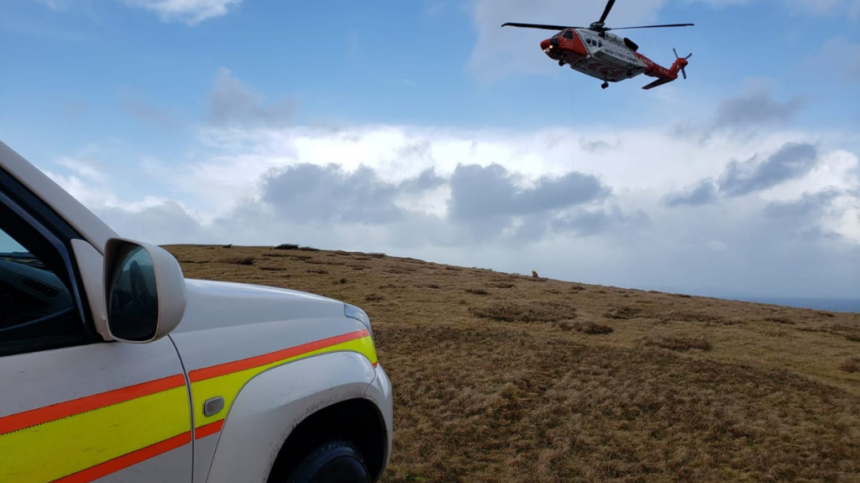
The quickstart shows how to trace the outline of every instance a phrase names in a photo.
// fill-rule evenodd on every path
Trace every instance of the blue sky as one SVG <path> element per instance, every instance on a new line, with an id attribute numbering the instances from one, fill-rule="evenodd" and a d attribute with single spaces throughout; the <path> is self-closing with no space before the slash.
<path id="1" fill-rule="evenodd" d="M 822 233 L 821 243 L 787 242 L 784 256 L 826 260 L 841 267 L 823 292 L 851 295 L 844 285 L 860 281 L 860 268 L 846 269 L 834 255 L 857 257 L 860 252 L 860 129 L 860 0 L 618 0 L 607 25 L 694 22 L 696 27 L 627 32 L 652 60 L 671 65 L 673 46 L 683 55 L 693 52 L 686 79 L 646 92 L 644 75 L 601 91 L 599 81 L 556 66 L 537 46 L 547 32 L 498 27 L 504 20 L 587 25 L 602 12 L 602 2 L 578 0 L 474 0 L 462 1 L 290 2 L 251 0 L 0 0 L 0 57 L 0 139 L 51 175 L 92 209 L 123 227 L 148 227 L 137 234 L 161 242 L 217 242 L 235 235 L 238 214 L 256 202 L 258 214 L 273 206 L 266 194 L 277 174 L 313 175 L 297 167 L 338 165 L 342 171 L 326 173 L 352 183 L 363 165 L 375 171 L 364 183 L 380 183 L 399 195 L 391 201 L 415 218 L 434 216 L 454 240 L 407 242 L 391 234 L 404 228 L 393 221 L 351 220 L 372 235 L 358 242 L 334 227 L 280 213 L 259 223 L 284 222 L 281 233 L 244 226 L 245 243 L 270 244 L 301 233 L 311 242 L 388 251 L 452 262 L 472 262 L 526 273 L 534 267 L 515 259 L 523 250 L 592 253 L 601 264 L 570 261 L 550 275 L 620 285 L 713 286 L 730 291 L 753 270 L 789 264 L 785 257 L 755 266 L 761 242 L 742 227 L 760 225 L 774 203 L 828 203 L 796 233 Z M 515 190 L 574 171 L 598 178 L 612 195 L 575 207 L 566 202 L 527 215 L 517 206 L 489 238 L 458 231 L 454 197 L 458 163 L 478 166 L 501 165 Z M 698 262 L 720 253 L 738 266 L 711 281 L 672 264 L 679 246 Z M 790 141 L 815 146 L 814 160 L 798 171 L 770 168 Z M 606 218 L 603 231 L 558 232 L 561 219 L 577 219 L 574 207 Z M 686 194 L 696 186 L 715 196 L 702 203 L 668 207 L 662 200 Z M 432 193 L 403 189 L 426 168 L 440 178 Z M 723 182 L 737 162 L 744 185 L 761 187 L 741 197 Z M 695 223 L 704 213 L 713 210 L 712 234 L 696 242 Z M 805 294 L 802 273 L 798 280 L 766 293 L 773 295 Z M 666 257 L 668 268 L 631 261 L 649 250 Z M 199 231 L 169 231 L 178 209 Z M 630 241 L 638 235 L 654 237 L 646 247 Z M 542 236 L 524 237 L 520 232 L 528 227 Z M 812 264 L 808 276 L 828 273 Z M 336 198 L 345 187 L 328 185 Z M 839 197 L 813 196 L 834 189 Z M 800 226 L 795 218 L 780 226 Z"/>

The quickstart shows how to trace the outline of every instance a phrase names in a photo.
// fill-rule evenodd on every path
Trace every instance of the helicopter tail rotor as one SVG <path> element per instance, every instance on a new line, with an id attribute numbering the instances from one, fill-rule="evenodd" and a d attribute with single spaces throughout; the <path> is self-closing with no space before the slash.
<path id="1" fill-rule="evenodd" d="M 685 68 L 688 64 L 687 60 L 694 54 L 690 53 L 685 57 L 681 58 L 678 54 L 675 48 L 673 48 L 673 53 L 675 54 L 676 58 L 675 64 L 679 69 L 681 71 L 682 75 L 685 80 L 687 79 L 687 74 L 686 76 Z"/>

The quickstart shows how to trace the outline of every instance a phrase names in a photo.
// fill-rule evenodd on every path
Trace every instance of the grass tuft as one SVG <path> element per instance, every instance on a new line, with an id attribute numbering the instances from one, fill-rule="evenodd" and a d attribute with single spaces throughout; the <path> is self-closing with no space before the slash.
<path id="1" fill-rule="evenodd" d="M 220 261 L 221 263 L 241 265 L 250 266 L 248 265 L 253 265 L 256 259 L 255 257 L 247 256 L 245 257 L 233 257 L 225 258 Z"/>
<path id="2" fill-rule="evenodd" d="M 843 362 L 840 366 L 840 370 L 850 373 L 855 373 L 860 372 L 860 357 L 851 357 Z"/>
<path id="3" fill-rule="evenodd" d="M 627 320 L 635 318 L 643 312 L 642 309 L 631 307 L 625 306 L 621 306 L 623 307 L 618 307 L 604 313 L 604 317 L 606 318 L 618 320 Z"/>
<path id="4" fill-rule="evenodd" d="M 502 322 L 524 322 L 528 323 L 555 322 L 577 318 L 577 313 L 575 308 L 562 303 L 552 302 L 537 304 L 500 303 L 481 307 L 472 307 L 468 310 L 474 316 Z"/>
<path id="5" fill-rule="evenodd" d="M 675 351 L 683 352 L 695 349 L 705 351 L 710 351 L 712 347 L 711 343 L 703 338 L 668 337 L 646 337 L 643 341 L 644 345 L 654 346 Z"/>
<path id="6" fill-rule="evenodd" d="M 577 322 L 571 323 L 562 322 L 557 325 L 563 330 L 568 331 L 573 330 L 582 333 L 593 335 L 599 335 L 614 333 L 614 329 L 608 326 L 591 322 Z"/>
<path id="7" fill-rule="evenodd" d="M 796 322 L 786 317 L 765 317 L 764 319 L 765 321 L 787 325 L 796 325 Z"/>

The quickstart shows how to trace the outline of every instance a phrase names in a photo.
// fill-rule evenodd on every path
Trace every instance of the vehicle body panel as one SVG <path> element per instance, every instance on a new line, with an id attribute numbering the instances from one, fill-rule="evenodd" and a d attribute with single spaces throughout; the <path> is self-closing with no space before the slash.
<path id="1" fill-rule="evenodd" d="M 303 397 L 326 388 L 320 395 L 333 402 L 344 397 L 362 397 L 375 375 L 376 354 L 365 326 L 359 321 L 344 317 L 344 304 L 327 298 L 278 288 L 229 283 L 188 280 L 186 315 L 171 337 L 178 349 L 191 382 L 194 413 L 195 441 L 204 443 L 195 447 L 195 466 L 200 472 L 212 459 L 215 450 L 211 441 L 217 441 L 233 417 L 236 404 L 242 399 L 247 404 L 255 404 L 244 392 L 260 378 L 275 381 L 276 373 L 280 399 L 269 403 L 280 407 L 303 403 L 293 398 L 298 394 Z M 280 426 L 278 448 L 297 421 L 279 419 L 268 409 L 261 417 L 269 418 L 270 430 Z M 345 370 L 327 366 L 325 356 L 332 352 L 348 354 L 355 367 Z M 228 475 L 267 473 L 269 466 L 258 468 L 244 464 L 230 463 Z M 205 401 L 218 397 L 224 398 L 224 409 L 208 417 L 202 412 Z M 359 389 L 329 392 L 335 387 L 355 384 Z M 256 425 L 243 429 L 245 437 L 263 428 Z M 194 480 L 203 482 L 198 471 Z M 285 415 L 294 413 L 281 411 Z"/>
<path id="2" fill-rule="evenodd" d="M 162 451 L 146 453 L 154 462 L 173 461 L 174 453 L 191 454 L 191 420 L 189 396 L 181 364 L 172 343 L 167 338 L 147 345 L 103 343 L 10 356 L 0 358 L 0 380 L 4 381 L 4 389 L 0 403 L 0 481 L 48 482 L 81 471 L 122 470 L 122 461 L 111 468 L 99 467 L 114 459 L 159 444 Z M 189 457 L 183 463 L 166 465 L 161 475 L 170 476 L 167 481 L 190 481 L 191 461 Z"/>
<path id="3" fill-rule="evenodd" d="M 186 311 L 181 323 L 172 334 L 177 334 L 195 331 L 205 331 L 234 326 L 241 326 L 265 322 L 319 318 L 344 319 L 344 306 L 342 302 L 311 294 L 286 289 L 237 283 L 222 282 L 186 279 Z"/>
<path id="4" fill-rule="evenodd" d="M 187 444 L 179 448 L 163 454 L 156 458 L 147 459 L 99 479 L 98 483 L 172 483 L 175 481 L 190 482 L 192 478 L 192 471 L 187 462 L 193 457 L 191 444 Z"/>
<path id="5" fill-rule="evenodd" d="M 207 480 L 211 483 L 230 483 L 235 482 L 264 483 L 280 447 L 294 427 L 317 410 L 345 400 L 363 398 L 376 376 L 373 366 L 361 355 L 350 351 L 320 355 L 271 369 L 250 380 L 242 389 L 235 401 L 223 426 Z M 219 438 L 217 434 L 206 438 Z M 319 374 L 327 374 L 324 379 Z"/>
<path id="6" fill-rule="evenodd" d="M 392 385 L 390 379 L 380 364 L 376 368 L 377 376 L 367 390 L 365 397 L 374 402 L 379 410 L 384 421 L 387 433 L 387 437 L 384 466 L 385 468 L 389 463 L 393 441 L 393 402 Z"/>

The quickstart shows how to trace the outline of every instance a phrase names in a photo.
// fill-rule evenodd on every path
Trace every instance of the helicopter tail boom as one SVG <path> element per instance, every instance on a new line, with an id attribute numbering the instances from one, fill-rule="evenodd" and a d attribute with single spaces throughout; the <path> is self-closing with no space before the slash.
<path id="1" fill-rule="evenodd" d="M 639 57 L 648 67 L 643 73 L 651 77 L 655 77 L 658 79 L 642 88 L 646 90 L 677 80 L 679 71 L 683 76 L 685 80 L 687 78 L 685 68 L 689 64 L 688 61 L 692 54 L 682 58 L 675 51 L 676 59 L 670 68 L 666 68 L 652 61 L 643 55 L 637 54 Z"/>

